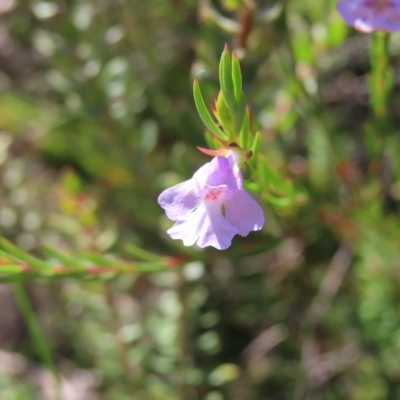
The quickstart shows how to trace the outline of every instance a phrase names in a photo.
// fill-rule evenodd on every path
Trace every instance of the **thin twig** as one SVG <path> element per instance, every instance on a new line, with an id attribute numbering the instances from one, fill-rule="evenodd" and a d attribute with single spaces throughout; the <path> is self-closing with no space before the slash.
<path id="1" fill-rule="evenodd" d="M 23 285 L 21 282 L 15 282 L 12 286 L 15 299 L 27 327 L 33 345 L 39 358 L 40 358 L 43 364 L 51 373 L 54 379 L 56 387 L 57 399 L 62 399 L 60 378 L 56 367 L 47 341 L 43 334 L 30 301 Z"/>
<path id="2" fill-rule="evenodd" d="M 321 283 L 318 293 L 312 302 L 307 312 L 307 319 L 314 324 L 322 319 L 326 313 L 333 299 L 337 293 L 343 281 L 345 275 L 350 265 L 353 258 L 353 251 L 349 244 L 343 242 L 334 255 L 330 265 Z"/>

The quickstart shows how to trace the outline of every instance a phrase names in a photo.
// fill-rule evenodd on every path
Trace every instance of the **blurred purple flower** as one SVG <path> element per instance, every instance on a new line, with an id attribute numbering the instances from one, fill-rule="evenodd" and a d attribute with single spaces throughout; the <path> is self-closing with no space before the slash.
<path id="1" fill-rule="evenodd" d="M 243 188 L 243 178 L 232 151 L 227 157 L 217 156 L 198 170 L 191 179 L 174 186 L 162 192 L 158 199 L 159 204 L 165 209 L 167 217 L 176 222 L 167 232 L 173 239 L 181 239 L 186 247 L 197 243 L 201 247 L 212 246 L 218 249 L 223 250 L 228 248 L 234 235 L 247 236 L 250 231 L 260 230 L 264 222 L 264 217 L 262 209 L 255 201 Z"/>
<path id="2" fill-rule="evenodd" d="M 354 26 L 357 30 L 368 33 L 374 31 L 395 31 L 400 30 L 400 0 L 342 0 L 337 3 L 337 9 L 347 24 Z"/>

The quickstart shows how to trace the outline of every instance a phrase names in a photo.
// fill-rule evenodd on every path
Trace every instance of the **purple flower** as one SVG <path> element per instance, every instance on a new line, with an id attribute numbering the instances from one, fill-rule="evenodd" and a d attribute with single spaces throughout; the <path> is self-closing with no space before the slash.
<path id="1" fill-rule="evenodd" d="M 374 31 L 395 31 L 400 30 L 400 0 L 342 0 L 337 3 L 337 9 L 346 23 L 354 27 L 360 31 L 368 33 Z"/>
<path id="2" fill-rule="evenodd" d="M 264 218 L 262 209 L 255 201 L 243 188 L 243 178 L 234 156 L 232 151 L 227 157 L 217 156 L 198 170 L 191 179 L 163 191 L 158 199 L 159 204 L 165 209 L 167 217 L 176 222 L 167 232 L 173 239 L 181 239 L 186 247 L 196 243 L 201 247 L 212 246 L 218 249 L 223 250 L 228 248 L 234 235 L 247 236 L 250 231 L 262 229 Z"/>

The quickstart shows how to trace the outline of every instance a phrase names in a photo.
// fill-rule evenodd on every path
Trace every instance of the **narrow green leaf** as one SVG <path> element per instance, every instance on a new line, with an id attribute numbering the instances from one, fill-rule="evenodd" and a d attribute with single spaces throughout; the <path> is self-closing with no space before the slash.
<path id="1" fill-rule="evenodd" d="M 261 133 L 258 131 L 255 135 L 252 145 L 252 156 L 249 161 L 251 164 L 251 166 L 254 166 L 257 160 L 259 152 L 261 148 L 262 140 Z"/>
<path id="2" fill-rule="evenodd" d="M 39 357 L 43 363 L 52 374 L 56 382 L 56 398 L 60 400 L 60 382 L 58 372 L 55 366 L 49 346 L 49 343 L 44 336 L 25 290 L 22 284 L 17 282 L 12 286 L 15 299 L 29 332 L 32 343 Z"/>
<path id="3" fill-rule="evenodd" d="M 30 255 L 24 251 L 20 249 L 4 238 L 0 238 L 0 245 L 5 251 L 36 268 L 39 270 L 48 271 L 52 271 L 53 267 L 49 264 L 35 257 Z"/>
<path id="4" fill-rule="evenodd" d="M 244 120 L 247 113 L 247 107 L 246 98 L 243 92 L 242 91 L 240 98 L 235 115 L 234 127 L 235 129 L 235 134 L 240 134 L 241 129 L 243 125 Z"/>
<path id="5" fill-rule="evenodd" d="M 261 191 L 261 188 L 259 184 L 253 181 L 246 181 L 245 184 L 246 190 L 251 192 L 258 193 Z"/>
<path id="6" fill-rule="evenodd" d="M 258 170 L 263 184 L 263 187 L 280 195 L 284 194 L 285 183 L 282 177 L 275 171 L 271 169 L 265 159 L 260 159 L 257 165 Z"/>
<path id="7" fill-rule="evenodd" d="M 225 101 L 231 113 L 234 113 L 236 108 L 236 103 L 235 98 L 234 87 L 232 77 L 232 66 L 231 59 L 228 46 L 226 44 L 221 57 L 219 68 L 219 75 L 222 94 Z"/>
<path id="8" fill-rule="evenodd" d="M 266 200 L 271 204 L 277 207 L 281 208 L 285 208 L 289 207 L 293 205 L 293 202 L 291 198 L 283 197 L 277 197 L 271 194 L 267 194 L 265 197 Z"/>
<path id="9" fill-rule="evenodd" d="M 44 248 L 47 253 L 58 260 L 66 266 L 80 270 L 85 270 L 86 268 L 84 265 L 75 259 L 58 251 L 58 250 L 48 245 L 44 245 Z"/>
<path id="10" fill-rule="evenodd" d="M 1 258 L 10 262 L 10 264 L 17 264 L 21 261 L 18 258 L 0 249 L 0 258 Z"/>
<path id="11" fill-rule="evenodd" d="M 132 255 L 134 257 L 138 259 L 143 261 L 154 262 L 158 262 L 162 260 L 163 258 L 162 256 L 153 253 L 143 249 L 133 244 L 129 244 L 125 247 L 125 251 Z"/>
<path id="12" fill-rule="evenodd" d="M 233 133 L 233 126 L 232 121 L 231 114 L 224 100 L 223 96 L 222 91 L 220 91 L 216 102 L 216 108 L 217 114 L 216 116 L 218 120 L 224 129 L 224 131 L 229 136 L 227 137 L 232 137 Z"/>
<path id="13" fill-rule="evenodd" d="M 110 257 L 104 256 L 100 254 L 95 253 L 83 252 L 85 253 L 81 253 L 82 257 L 88 260 L 89 261 L 101 266 L 108 266 L 114 264 L 115 264 L 115 260 L 111 259 Z"/>
<path id="14" fill-rule="evenodd" d="M 232 78 L 234 89 L 234 94 L 236 102 L 237 105 L 240 101 L 243 89 L 242 88 L 242 77 L 240 63 L 235 53 L 233 51 L 232 56 Z"/>
<path id="15" fill-rule="evenodd" d="M 296 194 L 296 189 L 294 185 L 293 181 L 287 178 L 283 182 L 283 190 L 285 194 L 289 197 L 294 198 Z"/>
<path id="16" fill-rule="evenodd" d="M 241 147 L 244 151 L 248 151 L 249 142 L 250 134 L 250 120 L 249 111 L 247 108 L 239 135 L 239 142 Z"/>
<path id="17" fill-rule="evenodd" d="M 209 131 L 216 136 L 223 140 L 227 140 L 228 138 L 224 132 L 218 127 L 213 119 L 210 114 L 205 104 L 200 88 L 198 81 L 195 78 L 193 89 L 195 104 L 201 119 Z"/>
<path id="18" fill-rule="evenodd" d="M 11 265 L 0 265 L 0 273 L 5 274 L 18 274 L 20 273 L 25 269 L 22 267 L 23 266 L 10 264 Z"/>
<path id="19" fill-rule="evenodd" d="M 14 274 L 4 275 L 0 276 L 0 283 L 8 283 L 21 282 L 28 281 L 39 278 L 40 276 L 39 274 L 35 273 L 22 273 L 18 274 Z"/>
<path id="20" fill-rule="evenodd" d="M 269 187 L 269 183 L 271 180 L 271 171 L 267 164 L 266 160 L 261 158 L 257 164 L 257 171 L 259 174 L 260 179 L 263 187 L 265 188 Z"/>

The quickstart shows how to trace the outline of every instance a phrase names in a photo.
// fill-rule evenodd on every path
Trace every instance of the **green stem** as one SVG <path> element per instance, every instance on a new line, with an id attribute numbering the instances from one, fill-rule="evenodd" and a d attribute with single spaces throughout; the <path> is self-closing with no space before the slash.
<path id="1" fill-rule="evenodd" d="M 366 143 L 370 156 L 374 159 L 380 158 L 384 150 L 386 139 L 392 131 L 389 115 L 389 101 L 394 82 L 394 76 L 392 68 L 390 67 L 389 46 L 389 34 L 381 32 L 375 32 L 371 37 L 370 55 L 371 73 L 368 79 L 370 94 L 369 104 L 373 117 L 372 124 L 367 128 Z"/>
<path id="2" fill-rule="evenodd" d="M 57 394 L 57 398 L 61 399 L 60 381 L 58 373 L 52 357 L 50 349 L 41 329 L 24 287 L 21 282 L 15 282 L 12 286 L 15 299 L 23 318 L 29 332 L 30 337 L 36 352 L 42 363 L 50 372 L 53 376 L 56 384 Z"/>
<path id="3" fill-rule="evenodd" d="M 369 81 L 370 91 L 370 106 L 376 120 L 381 123 L 385 123 L 388 115 L 388 103 L 389 97 L 393 84 L 393 72 L 390 67 L 390 63 L 388 51 L 389 39 L 389 35 L 381 32 L 377 32 L 372 35 L 372 39 L 370 52 L 371 74 Z"/>

